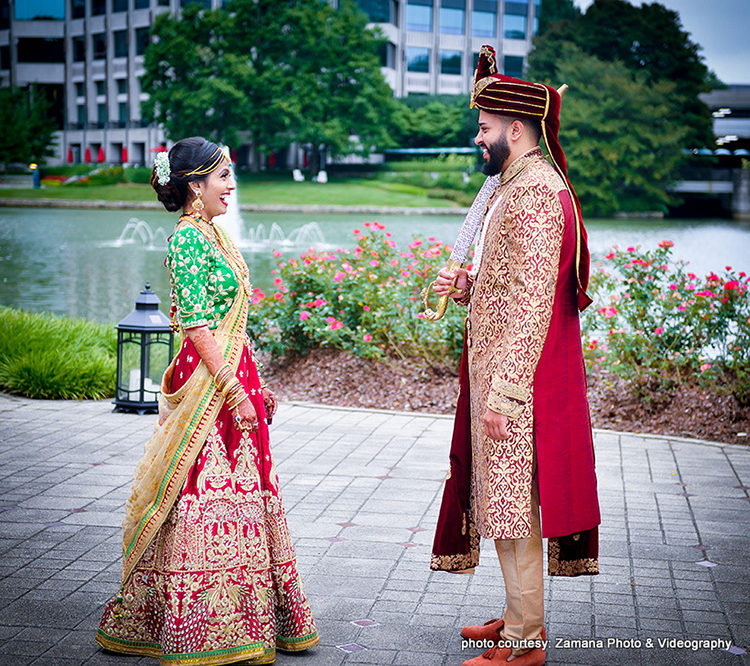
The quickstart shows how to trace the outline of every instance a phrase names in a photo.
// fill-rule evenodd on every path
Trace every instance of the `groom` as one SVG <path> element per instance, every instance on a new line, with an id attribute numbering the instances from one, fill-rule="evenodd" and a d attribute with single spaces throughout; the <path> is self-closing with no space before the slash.
<path id="1" fill-rule="evenodd" d="M 514 666 L 539 666 L 545 663 L 543 560 L 542 537 L 548 538 L 548 566 L 550 575 L 573 576 L 598 573 L 598 526 L 600 519 L 595 478 L 593 440 L 588 410 L 578 311 L 587 306 L 588 252 L 578 201 L 567 177 L 566 159 L 558 141 L 560 93 L 544 85 L 520 80 L 498 74 L 494 50 L 487 45 L 481 49 L 470 104 L 480 109 L 476 144 L 483 150 L 485 175 L 500 175 L 499 183 L 489 197 L 475 249 L 473 270 L 441 271 L 434 289 L 439 296 L 448 295 L 468 308 L 459 398 L 450 457 L 450 468 L 434 542 L 431 569 L 471 573 L 478 562 L 480 536 L 494 541 L 506 585 L 506 606 L 503 617 L 461 630 L 464 638 L 491 643 L 495 646 L 463 666 L 493 666 L 514 662 Z M 543 137 L 551 161 L 544 158 L 538 143 Z"/>

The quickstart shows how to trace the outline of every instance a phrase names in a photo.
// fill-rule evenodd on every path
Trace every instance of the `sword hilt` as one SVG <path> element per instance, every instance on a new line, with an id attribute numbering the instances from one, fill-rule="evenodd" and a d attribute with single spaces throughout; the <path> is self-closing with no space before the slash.
<path id="1" fill-rule="evenodd" d="M 425 308 L 424 313 L 424 317 L 430 321 L 437 321 L 442 318 L 447 310 L 448 303 L 450 294 L 459 291 L 455 286 L 455 282 L 458 278 L 458 275 L 454 280 L 454 284 L 450 286 L 448 295 L 439 297 L 437 303 L 436 310 L 432 310 L 429 303 L 429 296 L 435 281 L 432 282 L 420 292 Z M 449 260 L 445 267 L 447 271 L 452 271 L 458 268 L 462 268 L 463 264 L 455 260 Z"/>

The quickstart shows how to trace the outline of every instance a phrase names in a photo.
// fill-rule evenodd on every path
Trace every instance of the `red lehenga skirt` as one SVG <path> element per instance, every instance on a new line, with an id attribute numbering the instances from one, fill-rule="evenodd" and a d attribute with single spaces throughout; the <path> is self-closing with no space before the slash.
<path id="1" fill-rule="evenodd" d="M 178 499 L 121 592 L 122 601 L 111 599 L 105 609 L 96 640 L 104 647 L 113 651 L 159 657 L 162 664 L 220 665 L 237 662 L 272 663 L 276 649 L 298 651 L 317 645 L 319 638 L 297 569 L 295 554 L 288 528 L 271 451 L 258 373 L 247 347 L 242 354 L 237 374 L 261 419 L 258 434 L 236 430 L 229 410 L 224 405 L 189 473 Z M 172 391 L 179 389 L 198 365 L 200 358 L 189 340 L 184 341 L 175 366 Z"/>

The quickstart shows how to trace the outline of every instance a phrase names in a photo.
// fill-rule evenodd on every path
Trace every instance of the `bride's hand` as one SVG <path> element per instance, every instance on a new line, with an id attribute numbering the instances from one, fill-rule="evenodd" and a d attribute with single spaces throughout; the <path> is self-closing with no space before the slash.
<path id="1" fill-rule="evenodd" d="M 277 401 L 275 395 L 273 391 L 267 387 L 263 387 L 262 391 L 266 412 L 267 419 L 270 421 L 276 413 L 277 409 Z"/>
<path id="2" fill-rule="evenodd" d="M 258 425 L 258 416 L 254 407 L 247 397 L 234 411 L 234 426 L 239 430 L 249 430 L 253 432 L 257 431 Z"/>

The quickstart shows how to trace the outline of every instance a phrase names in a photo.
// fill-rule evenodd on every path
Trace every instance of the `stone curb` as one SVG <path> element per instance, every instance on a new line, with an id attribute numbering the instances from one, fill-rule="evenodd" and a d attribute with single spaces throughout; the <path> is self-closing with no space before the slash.
<path id="1" fill-rule="evenodd" d="M 468 212 L 468 208 L 439 208 L 435 207 L 421 208 L 378 206 L 311 205 L 270 205 L 242 204 L 238 207 L 244 212 L 286 213 L 369 214 L 392 215 L 464 215 Z M 79 200 L 4 198 L 0 197 L 0 207 L 56 208 L 77 209 L 107 209 L 120 210 L 124 209 L 139 210 L 160 210 L 164 209 L 159 202 L 129 201 Z"/>

